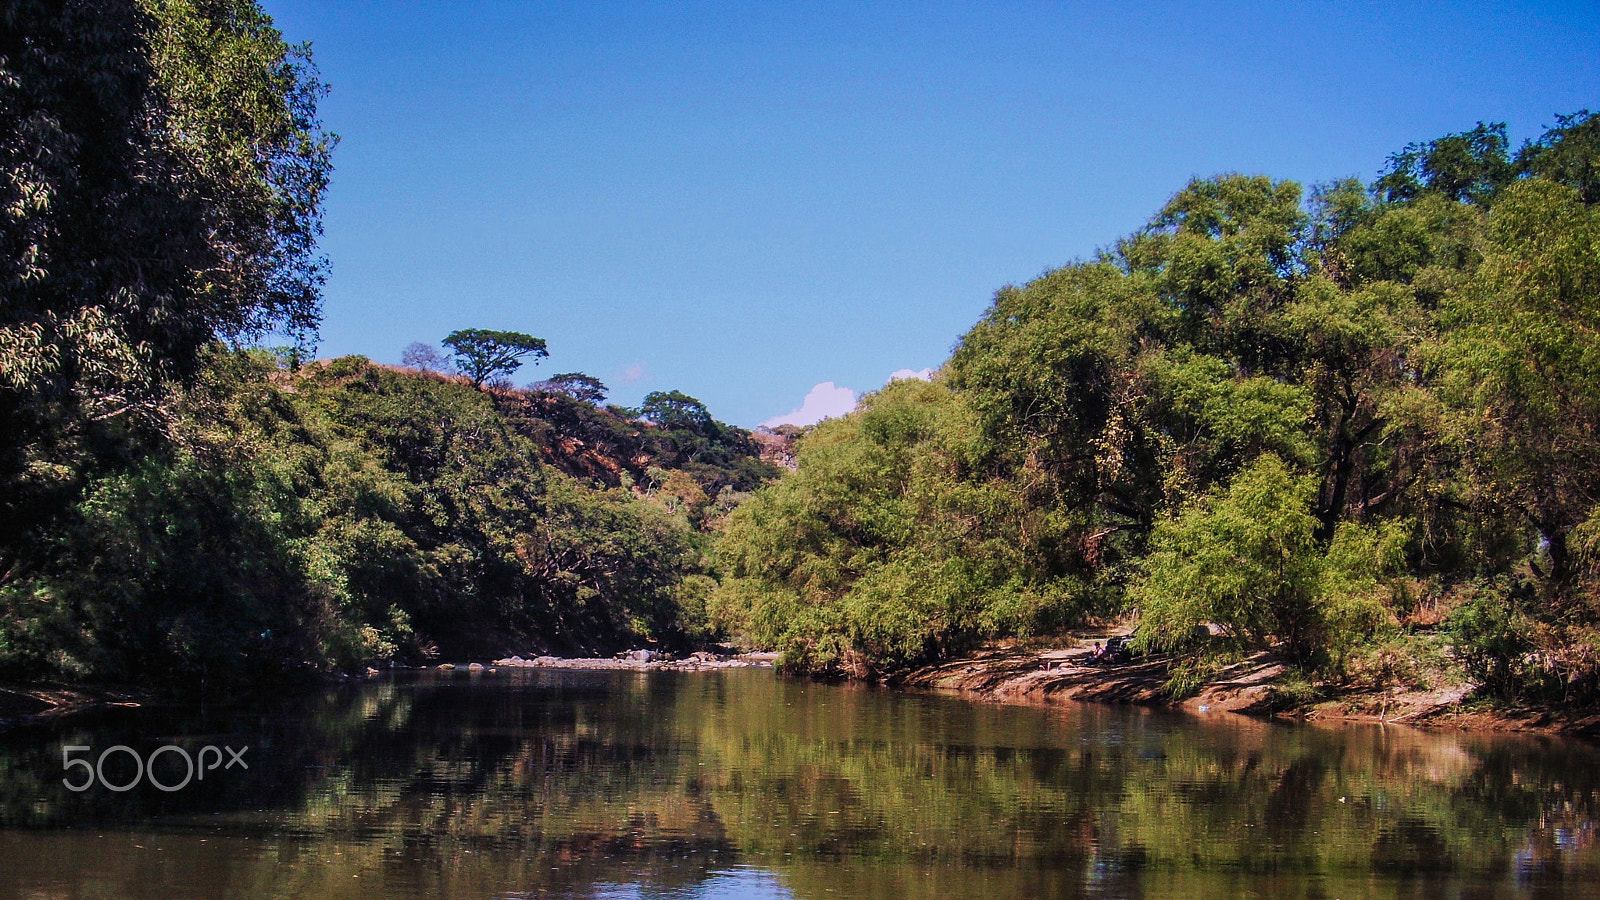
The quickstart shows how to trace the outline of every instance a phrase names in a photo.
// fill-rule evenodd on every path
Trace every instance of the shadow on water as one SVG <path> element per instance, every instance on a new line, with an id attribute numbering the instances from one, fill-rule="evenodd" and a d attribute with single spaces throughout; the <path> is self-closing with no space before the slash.
<path id="1" fill-rule="evenodd" d="M 1282 726 L 1226 715 L 1199 718 L 1116 707 L 1007 708 L 878 690 L 781 680 L 762 670 L 707 674 L 523 671 L 480 674 L 431 672 L 333 689 L 271 709 L 222 712 L 129 709 L 6 735 L 0 742 L 0 897 L 954 897 L 1600 897 L 1600 855 L 1594 825 L 1600 800 L 1600 753 L 1587 744 L 1525 737 L 1439 735 L 1399 728 Z M 112 745 L 102 772 L 114 786 L 138 776 L 132 758 L 161 748 L 240 747 L 249 767 L 217 768 L 179 789 L 67 790 L 62 747 L 91 762 Z M 181 754 L 163 750 L 153 769 L 165 785 L 184 779 Z"/>

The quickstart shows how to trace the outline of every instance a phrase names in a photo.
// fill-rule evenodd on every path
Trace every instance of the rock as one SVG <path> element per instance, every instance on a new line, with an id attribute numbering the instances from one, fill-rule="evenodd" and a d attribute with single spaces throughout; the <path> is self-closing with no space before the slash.
<path id="1" fill-rule="evenodd" d="M 484 665 L 480 663 L 475 662 L 468 665 L 468 671 L 481 671 L 485 669 Z"/>
<path id="2" fill-rule="evenodd" d="M 375 668 L 371 667 L 366 667 L 365 672 L 367 677 L 374 677 L 379 674 L 379 670 Z"/>
<path id="3" fill-rule="evenodd" d="M 455 667 L 455 665 L 450 663 L 445 663 L 437 666 L 436 668 L 439 670 L 453 670 Z"/>

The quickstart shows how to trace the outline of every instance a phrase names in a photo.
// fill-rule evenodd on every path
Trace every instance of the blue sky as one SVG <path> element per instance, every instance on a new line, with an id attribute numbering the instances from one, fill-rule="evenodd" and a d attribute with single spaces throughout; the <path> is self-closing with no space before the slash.
<path id="1" fill-rule="evenodd" d="M 519 383 L 574 369 L 602 378 L 617 403 L 636 404 L 648 390 L 680 389 L 705 401 L 716 417 L 747 427 L 798 407 L 809 392 L 840 399 L 880 387 L 893 372 L 937 367 L 999 288 L 1088 255 L 1139 226 L 1190 177 L 1237 171 L 1313 183 L 1351 175 L 1370 180 L 1404 144 L 1503 120 L 1517 143 L 1553 124 L 1554 114 L 1600 108 L 1600 6 L 1594 3 L 838 3 L 808 2 L 342 3 L 331 0 L 262 0 L 289 41 L 309 41 L 331 92 L 322 105 L 324 123 L 341 136 L 322 245 L 331 262 L 320 353 L 397 361 L 404 345 L 466 327 L 521 330 L 547 339 L 552 357 L 517 374 Z"/>

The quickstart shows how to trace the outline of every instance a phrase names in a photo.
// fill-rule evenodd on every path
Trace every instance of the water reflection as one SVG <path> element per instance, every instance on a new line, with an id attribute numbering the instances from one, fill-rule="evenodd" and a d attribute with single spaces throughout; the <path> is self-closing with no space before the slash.
<path id="1" fill-rule="evenodd" d="M 482 675 L 426 673 L 413 680 L 368 683 L 249 713 L 137 710 L 6 736 L 0 750 L 0 897 L 544 897 L 757 898 L 1234 897 L 1600 897 L 1600 854 L 1593 837 L 1600 792 L 1600 756 L 1590 745 L 1546 739 L 1428 734 L 1404 729 L 1287 727 L 1224 715 L 1196 718 L 1096 706 L 1028 710 L 780 680 L 763 671 L 701 675 L 524 671 Z M 250 769 L 222 772 L 180 791 L 72 792 L 61 786 L 61 747 L 117 745 L 146 754 L 162 744 L 249 746 Z"/>

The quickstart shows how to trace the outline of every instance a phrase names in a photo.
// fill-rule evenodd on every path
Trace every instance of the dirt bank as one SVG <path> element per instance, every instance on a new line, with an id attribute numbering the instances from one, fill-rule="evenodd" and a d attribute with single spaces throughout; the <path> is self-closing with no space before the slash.
<path id="1" fill-rule="evenodd" d="M 1178 708 L 1198 713 L 1232 712 L 1250 715 L 1316 720 L 1394 723 L 1424 727 L 1600 735 L 1600 711 L 1565 714 L 1544 710 L 1503 708 L 1472 701 L 1470 684 L 1435 685 L 1426 690 L 1347 693 L 1312 703 L 1295 704 L 1273 689 L 1285 666 L 1265 652 L 1228 667 L 1206 681 L 1193 696 L 1174 702 L 1161 691 L 1168 677 L 1166 660 L 1142 660 L 1116 665 L 1093 663 L 1091 656 L 1095 643 L 1124 630 L 1081 633 L 1051 646 L 1002 642 L 955 660 L 919 669 L 894 681 L 902 687 L 941 691 L 993 702 L 1039 705 L 1073 702 L 1119 703 Z"/>

